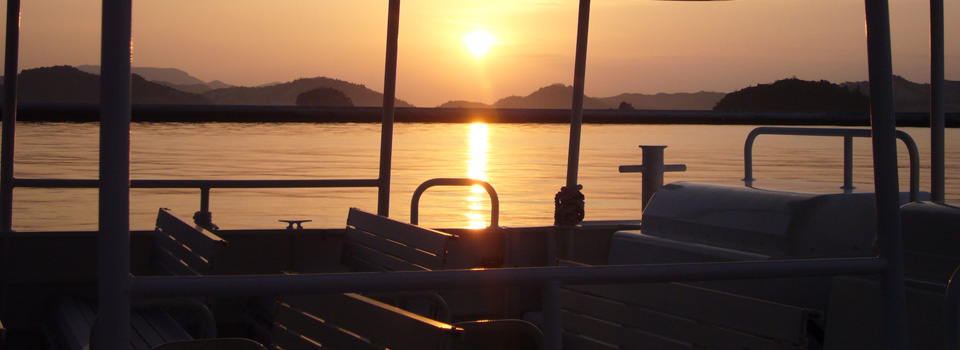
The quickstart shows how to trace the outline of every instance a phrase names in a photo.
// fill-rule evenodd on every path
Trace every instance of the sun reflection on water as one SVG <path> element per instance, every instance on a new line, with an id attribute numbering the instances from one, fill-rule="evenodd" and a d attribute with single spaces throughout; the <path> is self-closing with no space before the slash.
<path id="1" fill-rule="evenodd" d="M 469 151 L 468 168 L 467 176 L 471 178 L 487 181 L 486 170 L 488 157 L 489 141 L 489 129 L 487 124 L 483 123 L 472 123 L 470 127 L 468 138 Z M 469 211 L 465 214 L 468 220 L 468 228 L 482 228 L 486 227 L 486 216 L 484 213 L 485 190 L 480 185 L 474 185 L 471 189 L 471 193 L 466 199 Z"/>

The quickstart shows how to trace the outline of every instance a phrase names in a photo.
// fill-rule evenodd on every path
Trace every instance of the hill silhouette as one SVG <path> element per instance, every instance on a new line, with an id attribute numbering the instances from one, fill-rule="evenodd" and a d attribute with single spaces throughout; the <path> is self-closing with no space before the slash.
<path id="1" fill-rule="evenodd" d="M 145 79 L 152 82 L 168 86 L 181 91 L 198 94 L 215 89 L 233 87 L 233 85 L 227 84 L 217 80 L 210 82 L 205 82 L 180 69 L 174 68 L 138 67 L 131 67 L 132 73 L 141 76 Z M 77 69 L 91 74 L 100 75 L 100 65 L 80 65 Z"/>
<path id="2" fill-rule="evenodd" d="M 26 103 L 87 103 L 92 104 L 99 103 L 100 82 L 98 75 L 85 72 L 70 66 L 55 66 L 32 69 L 28 69 L 21 72 L 18 79 L 18 101 Z M 209 104 L 208 100 L 199 95 L 183 92 L 170 87 L 148 81 L 135 73 L 132 77 L 132 102 L 136 104 Z"/>
<path id="3" fill-rule="evenodd" d="M 172 84 L 184 85 L 205 84 L 205 82 L 197 78 L 182 70 L 174 68 L 136 67 L 131 67 L 132 73 L 139 75 L 149 81 L 160 82 L 164 82 Z M 81 71 L 97 75 L 100 74 L 101 67 L 98 65 L 82 65 L 75 67 Z"/>
<path id="4" fill-rule="evenodd" d="M 573 96 L 573 87 L 557 83 L 543 87 L 534 92 L 529 95 L 523 97 L 517 96 L 510 96 L 499 100 L 493 104 L 493 108 L 532 108 L 555 109 L 570 109 Z M 597 99 L 584 96 L 583 109 L 608 109 L 613 107 Z"/>
<path id="5" fill-rule="evenodd" d="M 815 82 L 791 78 L 776 81 L 772 84 L 762 84 L 745 88 L 729 94 L 719 101 L 714 108 L 715 111 L 749 111 L 753 112 L 768 111 L 813 112 L 828 111 L 855 112 L 864 112 L 869 111 L 869 99 L 857 90 L 851 90 L 841 85 L 836 85 L 824 80 Z"/>
<path id="6" fill-rule="evenodd" d="M 218 80 L 213 81 L 208 83 L 196 84 L 175 84 L 163 81 L 153 81 L 156 83 L 168 86 L 175 89 L 186 92 L 198 94 L 201 94 L 212 90 L 225 88 L 234 87 L 234 86 L 222 82 Z"/>
<path id="7" fill-rule="evenodd" d="M 302 78 L 290 82 L 258 87 L 235 87 L 212 90 L 201 94 L 214 104 L 225 105 L 295 105 L 298 94 L 321 87 L 336 89 L 340 91 L 350 98 L 355 106 L 362 107 L 382 107 L 383 95 L 362 85 L 324 77 L 317 77 L 313 78 Z M 414 107 L 405 101 L 397 99 L 395 103 L 397 107 Z"/>
<path id="8" fill-rule="evenodd" d="M 897 111 L 906 112 L 929 112 L 931 99 L 930 84 L 922 84 L 909 81 L 902 77 L 898 76 L 894 76 L 893 80 L 894 90 L 894 106 Z M 944 85 L 944 96 L 945 112 L 960 113 L 960 81 L 951 81 L 947 80 Z M 850 89 L 858 89 L 869 97 L 869 81 L 861 81 L 859 82 L 847 82 L 840 84 Z"/>
<path id="9" fill-rule="evenodd" d="M 438 108 L 494 108 L 491 105 L 479 102 L 474 102 L 462 100 L 457 100 L 455 101 L 449 101 L 435 107 Z"/>
<path id="10" fill-rule="evenodd" d="M 647 94 L 627 93 L 622 94 L 611 97 L 600 98 L 600 100 L 614 107 L 619 106 L 622 101 L 628 103 L 634 108 L 640 110 L 710 110 L 727 94 L 718 92 L 710 92 L 702 91 L 694 93 L 660 93 L 651 95 Z"/>
<path id="11" fill-rule="evenodd" d="M 315 106 L 338 107 L 352 107 L 354 106 L 350 98 L 340 91 L 332 88 L 321 87 L 301 93 L 297 96 L 296 105 L 301 106 Z"/>
<path id="12" fill-rule="evenodd" d="M 660 93 L 653 95 L 626 93 L 610 97 L 596 98 L 585 96 L 584 109 L 617 109 L 624 101 L 639 110 L 710 110 L 726 94 L 717 92 L 698 92 L 696 93 Z M 512 96 L 500 99 L 494 105 L 460 100 L 447 102 L 436 107 L 439 108 L 517 108 L 540 109 L 570 109 L 573 91 L 572 87 L 561 84 L 554 84 L 539 89 L 535 92 L 526 96 Z"/>

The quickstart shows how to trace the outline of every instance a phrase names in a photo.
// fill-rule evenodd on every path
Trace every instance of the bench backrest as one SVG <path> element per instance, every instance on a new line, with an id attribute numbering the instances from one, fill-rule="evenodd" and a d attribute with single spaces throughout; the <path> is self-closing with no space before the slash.
<path id="1" fill-rule="evenodd" d="M 399 271 L 440 270 L 444 268 L 449 245 L 458 236 L 401 222 L 366 212 L 352 207 L 348 213 L 346 240 L 344 250 L 343 263 L 355 271 Z"/>
<path id="2" fill-rule="evenodd" d="M 777 257 L 848 257 L 874 254 L 872 246 L 876 236 L 875 201 L 872 193 L 835 194 L 810 194 L 687 182 L 677 182 L 665 186 L 656 192 L 642 213 L 642 230 L 644 234 L 679 241 L 706 245 Z"/>
<path id="3" fill-rule="evenodd" d="M 387 348 L 392 349 L 448 349 L 453 338 L 462 336 L 462 329 L 405 311 L 357 294 L 341 294 L 298 296 L 290 296 L 281 298 L 277 305 L 277 318 L 273 330 L 273 349 L 293 350 L 348 349 L 370 350 Z"/>
<path id="4" fill-rule="evenodd" d="M 945 204 L 930 202 L 913 202 L 901 207 L 903 235 L 904 265 L 906 278 L 924 281 L 946 287 L 947 283 L 960 263 L 960 241 L 957 237 L 960 232 L 960 207 Z"/>
<path id="5" fill-rule="evenodd" d="M 732 349 L 797 349 L 807 347 L 806 327 L 811 314 L 809 310 L 677 283 L 656 283 L 589 286 L 564 286 L 561 296 L 565 349 L 636 349 L 640 348 L 669 349 L 727 348 Z M 566 266 L 580 265 L 572 262 L 561 262 Z"/>
<path id="6" fill-rule="evenodd" d="M 155 242 L 152 263 L 152 268 L 156 274 L 182 276 L 199 276 L 212 274 L 215 262 L 221 251 L 228 242 L 200 226 L 193 226 L 172 214 L 169 209 L 161 208 L 158 214 L 154 236 Z"/>

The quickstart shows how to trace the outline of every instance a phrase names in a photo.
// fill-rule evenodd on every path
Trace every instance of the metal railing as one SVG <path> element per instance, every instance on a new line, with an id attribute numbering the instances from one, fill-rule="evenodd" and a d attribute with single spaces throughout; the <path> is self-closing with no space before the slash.
<path id="1" fill-rule="evenodd" d="M 493 186 L 487 182 L 482 180 L 469 178 L 435 178 L 424 182 L 415 190 L 411 200 L 410 219 L 411 224 L 418 225 L 419 205 L 419 201 L 422 195 L 427 189 L 437 186 L 480 186 L 486 191 L 490 198 L 491 202 L 491 222 L 490 227 L 499 227 L 499 198 L 497 193 Z"/>
<path id="2" fill-rule="evenodd" d="M 375 179 L 315 179 L 293 180 L 186 180 L 164 179 L 141 179 L 130 181 L 130 188 L 161 189 L 200 189 L 200 213 L 210 213 L 210 190 L 215 188 L 228 189 L 281 188 L 347 188 L 378 187 L 382 181 Z M 99 188 L 101 182 L 96 179 L 26 179 L 16 178 L 12 180 L 13 187 L 36 188 Z M 204 225 L 204 223 L 196 222 L 198 224 Z"/>
<path id="3" fill-rule="evenodd" d="M 749 185 L 754 181 L 753 175 L 753 160 L 752 156 L 755 139 L 760 135 L 820 136 L 833 137 L 844 137 L 844 177 L 842 189 L 848 192 L 854 190 L 853 181 L 853 137 L 869 138 L 873 135 L 870 129 L 813 128 L 781 127 L 758 127 L 751 131 L 746 139 L 744 147 L 744 176 L 743 181 Z M 897 129 L 896 138 L 902 141 L 906 147 L 909 154 L 910 168 L 910 201 L 919 201 L 919 153 L 915 141 L 905 132 Z"/>
<path id="4" fill-rule="evenodd" d="M 329 293 L 481 288 L 500 287 L 537 287 L 541 289 L 544 320 L 545 349 L 562 350 L 561 285 L 678 282 L 784 277 L 876 274 L 885 271 L 889 263 L 883 258 L 851 258 L 846 259 L 798 260 L 648 265 L 509 268 L 478 270 L 453 270 L 374 273 L 355 273 L 182 277 L 132 277 L 130 293 L 134 296 L 236 296 L 324 294 Z"/>

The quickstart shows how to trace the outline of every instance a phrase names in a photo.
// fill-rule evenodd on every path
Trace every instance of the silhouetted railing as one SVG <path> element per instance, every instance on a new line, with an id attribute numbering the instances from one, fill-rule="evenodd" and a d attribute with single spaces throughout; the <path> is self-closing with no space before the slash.
<path id="1" fill-rule="evenodd" d="M 754 179 L 752 175 L 753 171 L 753 165 L 752 152 L 755 139 L 760 135 L 822 136 L 839 137 L 844 137 L 844 177 L 842 189 L 848 192 L 853 190 L 853 144 L 852 139 L 856 137 L 871 138 L 871 130 L 867 129 L 814 128 L 763 127 L 758 127 L 751 131 L 746 139 L 744 147 L 744 176 L 743 181 L 749 185 Z M 896 137 L 902 141 L 908 150 L 910 163 L 910 201 L 919 201 L 919 152 L 914 140 L 905 132 L 897 130 Z"/>
<path id="2" fill-rule="evenodd" d="M 297 180 L 171 180 L 143 179 L 130 181 L 130 188 L 165 189 L 178 188 L 195 188 L 200 190 L 200 213 L 210 213 L 209 206 L 210 190 L 214 188 L 250 189 L 255 188 L 344 188 L 379 187 L 380 181 L 376 179 L 319 179 Z M 13 187 L 46 188 L 98 188 L 100 181 L 95 179 L 18 179 L 13 180 Z"/>
<path id="3" fill-rule="evenodd" d="M 429 188 L 437 186 L 481 186 L 488 194 L 491 201 L 491 222 L 490 227 L 499 227 L 499 197 L 492 185 L 485 181 L 476 179 L 466 178 L 438 178 L 428 180 L 419 185 L 412 196 L 410 213 L 411 219 L 411 224 L 418 225 L 419 203 L 420 197 Z"/>

